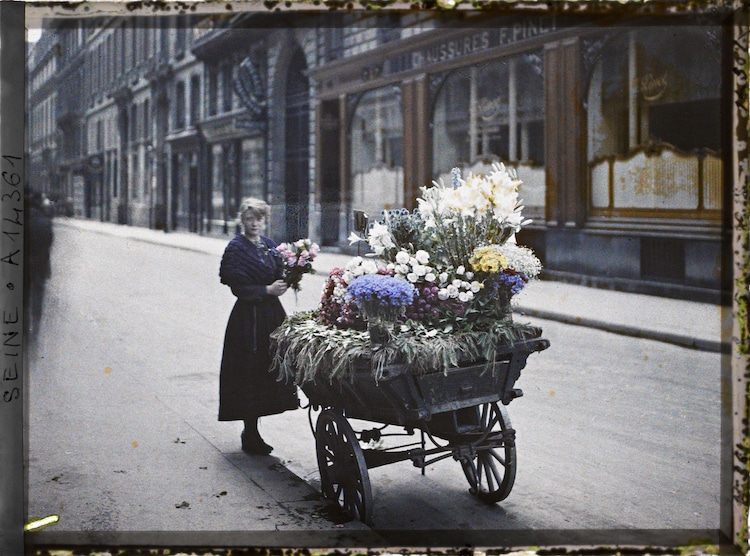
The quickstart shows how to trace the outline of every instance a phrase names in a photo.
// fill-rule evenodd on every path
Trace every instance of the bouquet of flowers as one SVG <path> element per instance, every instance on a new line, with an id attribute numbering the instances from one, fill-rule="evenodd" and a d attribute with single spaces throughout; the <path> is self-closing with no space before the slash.
<path id="1" fill-rule="evenodd" d="M 300 282 L 303 275 L 307 273 L 316 273 L 312 266 L 312 262 L 319 253 L 319 245 L 308 239 L 301 239 L 293 243 L 282 243 L 275 248 L 282 258 L 285 266 L 284 273 L 284 281 L 297 293 L 300 289 Z"/>

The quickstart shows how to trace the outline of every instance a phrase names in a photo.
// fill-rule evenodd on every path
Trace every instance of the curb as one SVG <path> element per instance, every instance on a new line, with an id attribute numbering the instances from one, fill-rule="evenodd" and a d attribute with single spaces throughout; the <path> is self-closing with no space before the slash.
<path id="1" fill-rule="evenodd" d="M 533 317 L 560 322 L 565 324 L 578 325 L 626 336 L 663 342 L 683 347 L 704 351 L 730 354 L 731 350 L 731 343 L 709 340 L 689 336 L 626 325 L 555 312 L 518 306 L 513 311 L 526 316 Z"/>

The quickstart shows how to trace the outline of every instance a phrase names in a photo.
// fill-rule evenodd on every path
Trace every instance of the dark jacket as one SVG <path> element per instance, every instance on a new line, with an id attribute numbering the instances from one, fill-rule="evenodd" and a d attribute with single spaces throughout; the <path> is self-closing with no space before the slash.
<path id="1" fill-rule="evenodd" d="M 275 251 L 276 244 L 270 238 L 262 237 L 266 248 L 259 248 L 243 235 L 238 234 L 226 247 L 220 266 L 220 278 L 222 283 L 229 286 L 237 300 L 230 316 L 226 331 L 220 376 L 220 393 L 219 420 L 242 420 L 298 408 L 296 386 L 278 381 L 276 375 L 268 372 L 271 361 L 270 342 L 269 334 L 280 325 L 286 315 L 278 297 L 266 294 L 265 287 L 283 276 L 283 261 Z"/>

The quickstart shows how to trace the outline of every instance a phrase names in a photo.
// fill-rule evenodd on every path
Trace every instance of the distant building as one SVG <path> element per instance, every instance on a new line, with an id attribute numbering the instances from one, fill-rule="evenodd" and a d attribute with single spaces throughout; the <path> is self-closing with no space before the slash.
<path id="1" fill-rule="evenodd" d="M 27 132 L 28 154 L 28 179 L 30 184 L 39 191 L 47 193 L 56 192 L 58 184 L 57 164 L 60 156 L 58 152 L 59 141 L 58 130 L 58 71 L 57 40 L 55 36 L 45 33 L 36 44 L 29 59 L 27 75 L 28 99 L 28 128 Z"/>
<path id="2" fill-rule="evenodd" d="M 53 20 L 29 55 L 29 147 L 32 182 L 39 181 L 58 204 L 69 204 L 75 216 L 159 229 L 223 235 L 235 233 L 234 217 L 242 196 L 263 196 L 273 206 L 269 233 L 282 240 L 309 236 L 326 246 L 346 248 L 354 208 L 378 218 L 381 208 L 414 207 L 419 188 L 449 177 L 452 168 L 484 173 L 496 160 L 518 169 L 526 215 L 534 220 L 520 239 L 537 250 L 548 277 L 662 295 L 716 300 L 724 286 L 728 224 L 722 219 L 726 188 L 731 186 L 731 96 L 727 83 L 731 75 L 731 46 L 720 14 L 712 20 L 616 22 L 604 25 L 547 14 L 497 16 L 461 14 L 374 12 L 301 14 L 248 12 L 244 14 L 90 18 Z"/>

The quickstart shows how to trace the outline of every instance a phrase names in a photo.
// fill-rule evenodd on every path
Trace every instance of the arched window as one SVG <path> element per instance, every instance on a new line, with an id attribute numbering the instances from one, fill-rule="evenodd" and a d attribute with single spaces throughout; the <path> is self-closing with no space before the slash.
<path id="1" fill-rule="evenodd" d="M 377 217 L 383 209 L 399 208 L 404 206 L 403 137 L 404 132 L 401 101 L 401 89 L 397 86 L 388 86 L 363 93 L 357 104 L 350 124 L 351 146 L 350 158 L 351 168 L 351 200 L 353 208 L 363 210 L 373 217 Z"/>
<path id="2" fill-rule="evenodd" d="M 721 143 L 721 50 L 718 30 L 704 27 L 680 28 L 643 27 L 636 30 L 623 31 L 605 43 L 592 69 L 587 95 L 588 154 L 592 215 L 651 217 L 665 215 L 691 217 L 718 218 L 721 205 L 722 164 L 720 159 Z"/>
<path id="3" fill-rule="evenodd" d="M 543 214 L 545 197 L 544 106 L 544 87 L 542 53 L 535 51 L 516 56 L 452 71 L 445 79 L 435 99 L 433 115 L 433 178 L 450 183 L 452 167 L 459 167 L 464 172 L 485 173 L 490 170 L 492 162 L 499 161 L 516 168 L 523 183 L 522 192 L 527 214 Z"/>

